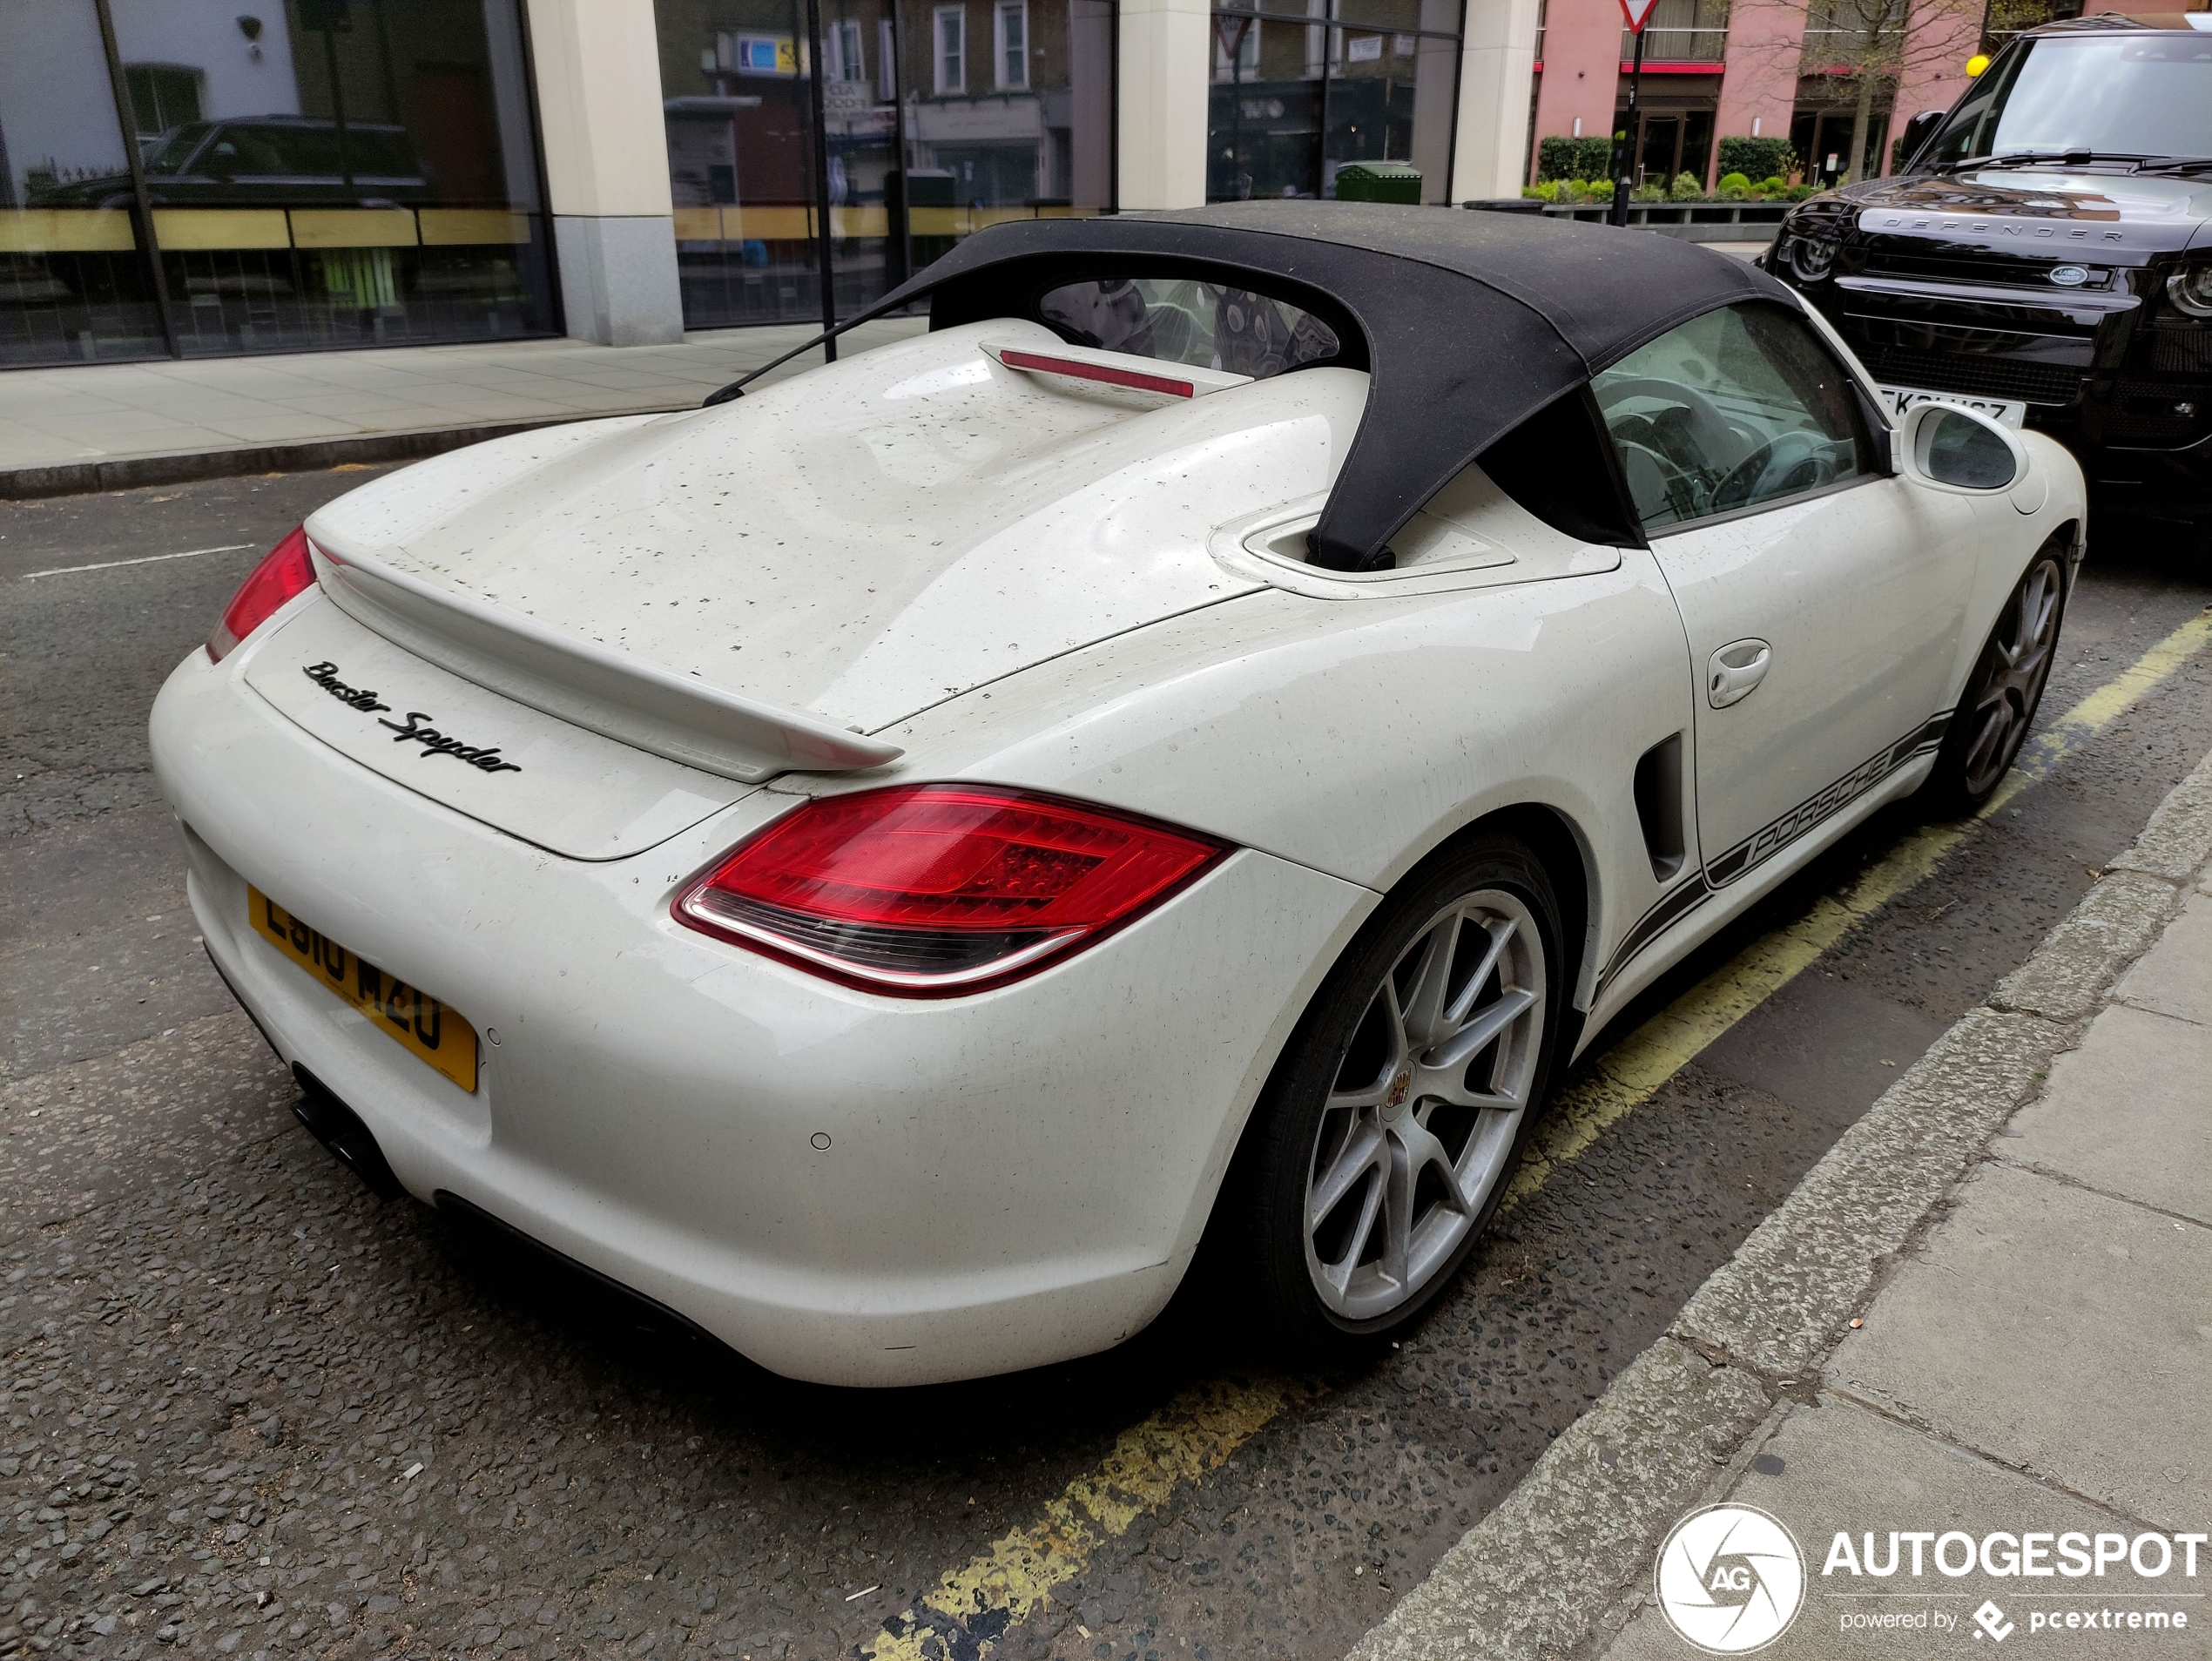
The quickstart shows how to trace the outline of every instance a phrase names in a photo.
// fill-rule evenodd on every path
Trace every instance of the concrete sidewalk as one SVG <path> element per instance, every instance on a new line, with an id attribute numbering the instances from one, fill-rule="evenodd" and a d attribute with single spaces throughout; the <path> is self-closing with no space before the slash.
<path id="1" fill-rule="evenodd" d="M 1696 1508 L 1723 1502 L 1765 1510 L 1791 1531 L 1802 1559 L 1800 1605 L 1765 1653 L 1777 1658 L 1987 1653 L 2016 1633 L 2039 1654 L 2212 1654 L 2212 1549 L 2202 1543 L 2212 1515 L 2212 759 L 2207 759 L 2034 955 L 1885 1093 L 1531 1473 L 1354 1651 L 1355 1661 L 1582 1655 L 1625 1661 L 1696 1655 L 1656 1596 L 1655 1570 L 1671 1529 Z M 2122 1554 L 2084 1574 L 2053 1553 L 2069 1531 Z M 1777 1563 L 1735 1601 L 1781 1594 L 1791 1571 Z M 2045 1536 L 2033 1575 L 2007 1556 L 2032 1534 Z M 1945 1565 L 1912 1557 L 1954 1532 Z M 1908 1555 L 1881 1574 L 1897 1536 Z"/>
<path id="2" fill-rule="evenodd" d="M 0 373 L 0 500 L 424 454 L 505 432 L 566 420 L 695 407 L 712 389 L 812 339 L 819 328 L 804 324 L 691 334 L 678 346 L 615 348 L 559 339 L 12 370 Z M 866 323 L 840 341 L 846 355 L 926 329 L 922 318 Z M 820 360 L 810 353 L 779 373 L 797 373 Z"/>

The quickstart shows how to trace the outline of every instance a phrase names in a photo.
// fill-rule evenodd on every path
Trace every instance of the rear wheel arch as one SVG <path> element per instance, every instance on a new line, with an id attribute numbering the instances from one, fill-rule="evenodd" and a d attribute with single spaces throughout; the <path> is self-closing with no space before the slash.
<path id="1" fill-rule="evenodd" d="M 1488 811 L 1444 837 L 1399 875 L 1328 966 L 1271 1063 L 1269 1075 L 1238 1133 L 1192 1263 L 1190 1291 L 1269 1349 L 1278 1321 L 1322 1345 L 1305 1358 L 1317 1361 L 1340 1341 L 1355 1347 L 1420 1317 L 1481 1235 L 1542 1104 L 1548 1077 L 1572 1050 L 1580 1025 L 1574 989 L 1584 960 L 1592 886 L 1589 846 L 1573 819 L 1550 805 L 1529 800 Z M 1451 911 L 1462 890 L 1476 894 L 1478 908 L 1523 918 L 1521 938 L 1548 943 L 1523 969 L 1522 985 L 1551 990 L 1526 1074 L 1512 1086 L 1462 1080 L 1460 1086 L 1478 1093 L 1495 1088 L 1525 1103 L 1501 1167 L 1485 1152 L 1481 1209 L 1433 1279 L 1418 1281 L 1410 1303 L 1386 1313 L 1308 1316 L 1303 1287 L 1311 1264 L 1287 1268 L 1286 1227 L 1312 1229 L 1305 1206 L 1285 1185 L 1313 1181 L 1302 1147 L 1310 1130 L 1325 1130 L 1335 1095 L 1317 1095 L 1342 1058 L 1339 1044 L 1361 1042 L 1371 976 L 1398 959 L 1429 925 L 1407 926 L 1438 904 Z M 1398 1111 L 1420 1121 L 1428 1084 L 1403 1109 L 1405 1084 L 1426 1076 L 1416 1059 L 1377 1111 L 1386 1119 Z M 1475 1160 L 1487 1139 L 1462 1124 L 1463 1145 L 1440 1131 L 1450 1161 Z M 1434 1085 L 1444 1112 L 1461 1100 L 1448 1084 Z M 1473 1065 L 1504 1068 L 1484 1050 Z M 1447 1058 L 1427 1065 L 1448 1074 L 1457 1063 Z"/>
<path id="2" fill-rule="evenodd" d="M 1568 958 L 1558 981 L 1568 993 L 1565 1012 L 1569 1023 L 1577 1023 L 1588 1000 L 1584 966 L 1594 963 L 1601 890 L 1596 848 L 1577 819 L 1551 803 L 1532 800 L 1490 809 L 1444 837 L 1399 877 L 1385 897 L 1421 881 L 1429 868 L 1470 841 L 1494 834 L 1510 835 L 1526 845 L 1543 866 L 1554 888 L 1560 912 L 1561 943 Z"/>
<path id="3" fill-rule="evenodd" d="M 1550 804 L 1528 802 L 1497 810 L 1472 823 L 1445 843 L 1446 847 L 1471 836 L 1501 832 L 1523 841 L 1543 865 L 1551 881 L 1560 913 L 1561 946 L 1568 957 L 1560 980 L 1562 989 L 1572 989 L 1564 1013 L 1570 1021 L 1577 1020 L 1583 1003 L 1583 965 L 1593 961 L 1597 869 L 1593 846 L 1578 824 Z"/>

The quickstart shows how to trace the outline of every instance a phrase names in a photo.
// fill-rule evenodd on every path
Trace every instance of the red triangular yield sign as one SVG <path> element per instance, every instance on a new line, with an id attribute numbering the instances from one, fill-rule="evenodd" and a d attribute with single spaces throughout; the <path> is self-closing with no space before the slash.
<path id="1" fill-rule="evenodd" d="M 1633 33 L 1639 33 L 1648 23 L 1658 0 L 1619 0 L 1629 30 Z"/>

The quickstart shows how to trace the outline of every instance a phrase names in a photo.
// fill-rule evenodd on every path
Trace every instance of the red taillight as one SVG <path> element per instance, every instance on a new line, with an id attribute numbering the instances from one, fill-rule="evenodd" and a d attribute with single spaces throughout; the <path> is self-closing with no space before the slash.
<path id="1" fill-rule="evenodd" d="M 206 643 L 210 659 L 218 663 L 287 601 L 314 584 L 316 579 L 304 526 L 294 529 L 252 571 L 229 600 Z"/>
<path id="2" fill-rule="evenodd" d="M 1203 871 L 1229 851 L 1222 843 L 1095 807 L 989 787 L 935 785 L 896 787 L 816 800 L 763 831 L 678 896 L 673 915 L 687 926 L 781 956 L 853 984 L 909 996 L 974 991 L 1032 972 L 1123 925 Z"/>

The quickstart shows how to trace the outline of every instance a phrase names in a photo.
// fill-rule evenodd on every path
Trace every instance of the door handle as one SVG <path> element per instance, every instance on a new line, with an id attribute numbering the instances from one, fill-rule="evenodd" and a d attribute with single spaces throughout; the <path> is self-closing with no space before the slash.
<path id="1" fill-rule="evenodd" d="M 1761 684 L 1773 659 L 1770 644 L 1759 638 L 1748 638 L 1728 644 L 1713 652 L 1709 663 L 1707 690 L 1709 705 L 1715 709 L 1727 708 L 1748 697 Z"/>

